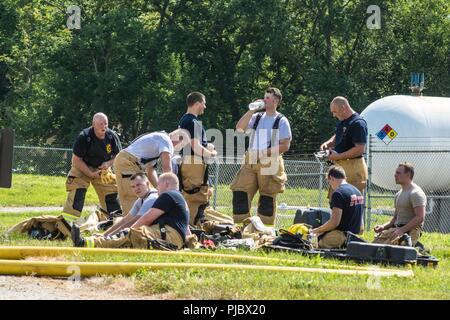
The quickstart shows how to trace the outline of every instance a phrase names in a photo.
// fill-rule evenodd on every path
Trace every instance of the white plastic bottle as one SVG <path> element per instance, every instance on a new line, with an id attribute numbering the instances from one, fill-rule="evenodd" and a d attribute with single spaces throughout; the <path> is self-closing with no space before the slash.
<path id="1" fill-rule="evenodd" d="M 255 101 L 249 104 L 249 110 L 255 110 L 263 108 L 265 105 L 264 101 L 260 100 L 256 101 Z"/>

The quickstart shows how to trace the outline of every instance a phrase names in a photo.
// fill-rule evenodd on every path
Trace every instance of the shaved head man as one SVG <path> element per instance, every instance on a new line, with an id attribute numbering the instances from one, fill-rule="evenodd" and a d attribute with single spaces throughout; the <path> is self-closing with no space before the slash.
<path id="1" fill-rule="evenodd" d="M 101 178 L 102 171 L 109 172 L 115 157 L 121 149 L 121 144 L 117 134 L 108 128 L 108 117 L 103 113 L 99 112 L 94 115 L 92 119 L 92 126 L 81 131 L 76 140 L 73 148 L 72 161 L 72 166 L 67 178 L 66 185 L 68 196 L 63 209 L 63 215 L 68 222 L 72 222 L 80 216 L 84 206 L 85 197 L 88 187 L 92 184 L 98 196 L 102 209 L 108 212 L 119 210 L 120 206 L 117 197 L 117 187 L 114 179 L 107 180 Z"/>
<path id="2" fill-rule="evenodd" d="M 328 140 L 320 146 L 320 150 L 330 150 L 329 158 L 333 163 L 340 166 L 344 169 L 347 176 L 347 182 L 353 185 L 363 194 L 368 176 L 367 166 L 363 157 L 367 140 L 368 131 L 366 121 L 356 112 L 352 108 L 348 100 L 342 96 L 337 96 L 330 102 L 330 111 L 333 116 L 339 120 L 339 122 L 336 127 L 336 133 Z"/>

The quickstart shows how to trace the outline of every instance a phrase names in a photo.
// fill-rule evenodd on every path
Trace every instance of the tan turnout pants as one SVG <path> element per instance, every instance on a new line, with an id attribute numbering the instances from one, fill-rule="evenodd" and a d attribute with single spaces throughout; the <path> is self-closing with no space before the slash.
<path id="1" fill-rule="evenodd" d="M 360 158 L 340 160 L 335 161 L 333 164 L 341 166 L 344 170 L 346 174 L 346 181 L 350 184 L 356 187 L 361 193 L 363 196 L 366 187 L 368 176 L 368 170 L 367 166 L 363 157 Z M 330 186 L 328 193 L 328 198 L 331 202 L 331 196 L 333 192 L 332 188 Z"/>
<path id="2" fill-rule="evenodd" d="M 95 236 L 86 238 L 86 247 L 113 248 L 128 248 L 147 249 L 149 248 L 148 243 L 149 240 L 161 239 L 161 234 L 159 225 L 153 225 L 151 226 L 142 226 L 138 228 L 130 228 L 129 232 L 126 236 L 116 237 L 108 237 L 108 238 L 101 236 L 99 237 Z M 167 225 L 165 226 L 166 232 L 166 241 L 177 246 L 179 250 L 185 245 L 181 235 L 173 228 Z"/>
<path id="3" fill-rule="evenodd" d="M 333 230 L 328 232 L 321 238 L 321 239 L 318 244 L 319 248 L 326 249 L 337 249 L 341 248 L 344 244 L 346 240 L 346 236 L 345 233 L 339 230 Z"/>
<path id="4" fill-rule="evenodd" d="M 183 187 L 182 193 L 188 205 L 190 215 L 189 224 L 193 226 L 200 224 L 199 218 L 204 215 L 204 210 L 209 204 L 209 200 L 212 194 L 213 190 L 208 183 L 204 186 L 204 177 L 207 166 L 199 156 L 185 156 L 183 159 L 180 170 L 181 170 L 182 183 Z M 190 190 L 194 191 L 198 189 L 198 191 L 194 193 L 189 193 Z"/>
<path id="5" fill-rule="evenodd" d="M 92 184 L 98 196 L 101 208 L 109 212 L 120 209 L 120 206 L 117 200 L 117 187 L 115 183 L 103 184 L 100 178 L 93 179 L 87 176 L 73 165 L 68 174 L 66 181 L 66 190 L 68 193 L 67 199 L 63 208 L 63 216 L 67 219 L 65 220 L 73 221 L 80 217 L 84 206 L 85 197 L 88 187 Z"/>
<path id="6" fill-rule="evenodd" d="M 235 223 L 240 223 L 247 218 L 251 216 L 251 208 L 252 200 L 259 189 L 259 196 L 257 214 L 261 219 L 264 224 L 273 225 L 275 221 L 276 213 L 276 198 L 278 194 L 284 192 L 287 177 L 284 166 L 284 161 L 281 155 L 260 160 L 255 161 L 251 161 L 248 151 L 245 155 L 245 160 L 233 181 L 230 188 L 233 192 L 233 218 Z"/>
<path id="7" fill-rule="evenodd" d="M 398 228 L 394 227 L 383 231 L 381 233 L 377 234 L 374 240 L 373 239 L 373 243 L 385 244 L 398 245 L 400 244 L 398 239 L 392 240 L 391 241 L 391 237 L 394 232 Z M 414 246 L 419 241 L 421 234 L 422 229 L 420 226 L 408 232 L 409 236 L 410 234 L 412 245 Z"/>
<path id="8" fill-rule="evenodd" d="M 141 167 L 137 158 L 124 150 L 121 150 L 114 160 L 114 170 L 116 174 L 117 186 L 119 199 L 121 204 L 123 215 L 124 217 L 128 214 L 137 198 L 138 198 L 134 192 L 131 187 L 131 176 L 137 173 L 144 173 L 144 171 Z"/>

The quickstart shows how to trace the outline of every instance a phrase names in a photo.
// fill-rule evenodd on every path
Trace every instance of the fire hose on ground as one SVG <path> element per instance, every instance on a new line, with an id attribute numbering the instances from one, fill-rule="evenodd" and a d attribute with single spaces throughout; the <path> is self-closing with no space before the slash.
<path id="1" fill-rule="evenodd" d="M 168 269 L 191 269 L 214 270 L 246 270 L 282 272 L 311 273 L 350 275 L 367 275 L 383 277 L 395 276 L 402 277 L 414 277 L 413 270 L 401 270 L 356 266 L 321 264 L 321 267 L 334 267 L 334 269 L 318 268 L 262 265 L 231 264 L 195 263 L 182 263 L 178 262 L 170 263 L 142 262 L 137 263 L 129 262 L 88 262 L 66 261 L 34 261 L 20 260 L 32 257 L 52 257 L 68 255 L 78 256 L 82 254 L 93 255 L 111 254 L 116 255 L 150 255 L 182 256 L 226 259 L 231 260 L 243 260 L 288 263 L 298 263 L 299 261 L 293 260 L 254 256 L 181 251 L 167 251 L 122 249 L 52 247 L 10 247 L 0 246 L 0 274 L 7 275 L 26 275 L 60 277 L 70 277 L 76 269 L 79 276 L 86 277 L 100 275 L 130 275 L 141 269 L 153 270 Z"/>

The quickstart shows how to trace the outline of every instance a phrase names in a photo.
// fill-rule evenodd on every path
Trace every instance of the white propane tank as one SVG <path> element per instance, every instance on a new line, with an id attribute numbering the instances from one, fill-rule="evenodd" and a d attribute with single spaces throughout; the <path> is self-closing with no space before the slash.
<path id="1" fill-rule="evenodd" d="M 436 192 L 450 189 L 450 139 L 450 98 L 399 95 L 384 97 L 370 104 L 360 115 L 367 121 L 369 134 L 373 136 L 373 150 L 384 150 L 388 152 L 372 152 L 372 183 L 380 187 L 391 190 L 398 190 L 399 186 L 395 184 L 394 173 L 399 163 L 404 161 L 411 162 L 415 168 L 414 181 L 424 189 Z M 406 149 L 410 152 L 401 152 Z M 448 152 L 438 152 L 443 150 Z"/>

